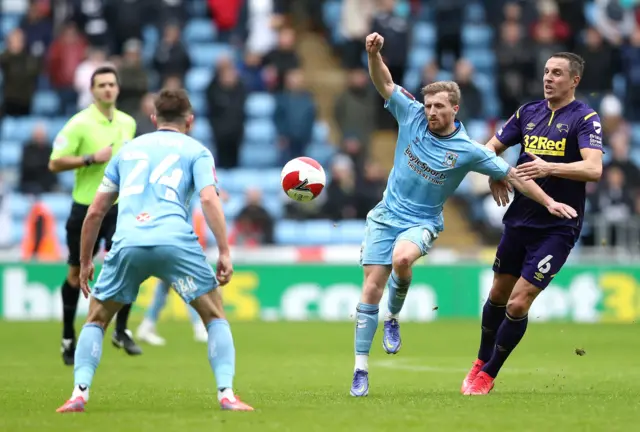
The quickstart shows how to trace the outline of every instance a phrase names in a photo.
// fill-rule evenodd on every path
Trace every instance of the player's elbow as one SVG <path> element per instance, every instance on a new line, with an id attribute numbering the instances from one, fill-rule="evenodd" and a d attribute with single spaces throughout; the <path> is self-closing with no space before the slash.
<path id="1" fill-rule="evenodd" d="M 590 176 L 589 181 L 596 182 L 600 180 L 602 176 L 603 168 L 601 163 L 596 163 L 598 164 L 593 164 L 592 168 L 590 171 Z"/>
<path id="2" fill-rule="evenodd" d="M 207 186 L 201 190 L 200 195 L 200 200 L 202 205 L 219 205 L 220 201 L 216 188 L 213 186 Z"/>
<path id="3" fill-rule="evenodd" d="M 50 160 L 48 164 L 48 168 L 51 172 L 56 173 L 58 173 L 62 171 L 61 167 L 58 160 Z"/>

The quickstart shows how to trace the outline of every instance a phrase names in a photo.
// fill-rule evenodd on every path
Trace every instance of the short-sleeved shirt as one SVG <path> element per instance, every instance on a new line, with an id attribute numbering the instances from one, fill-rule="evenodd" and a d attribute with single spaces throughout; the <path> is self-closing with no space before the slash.
<path id="1" fill-rule="evenodd" d="M 504 160 L 470 138 L 461 122 L 455 121 L 456 128 L 449 136 L 439 136 L 429 130 L 424 106 L 402 87 L 396 86 L 385 106 L 398 121 L 399 130 L 394 159 L 394 165 L 390 174 L 382 202 L 397 219 L 394 223 L 408 226 L 428 225 L 433 227 L 434 232 L 442 231 L 444 227 L 442 214 L 444 203 L 454 192 L 469 171 L 473 171 L 488 175 L 495 179 L 503 179 L 511 168 Z"/>
<path id="2" fill-rule="evenodd" d="M 214 159 L 210 151 L 197 141 L 186 135 L 171 131 L 157 131 L 134 139 L 110 161 L 105 171 L 103 183 L 107 189 L 119 192 L 118 216 L 116 230 L 113 240 L 113 247 L 172 245 L 200 247 L 191 223 L 189 207 L 192 195 L 211 185 L 217 188 Z"/>
<path id="3" fill-rule="evenodd" d="M 598 114 L 586 104 L 580 101 L 574 101 L 566 106 L 555 111 L 550 109 L 546 100 L 542 100 L 523 105 L 494 136 L 505 146 L 522 145 L 518 165 L 532 160 L 525 152 L 529 152 L 549 162 L 556 163 L 570 163 L 582 160 L 580 150 L 586 148 L 602 151 L 602 128 Z M 514 199 L 504 216 L 503 222 L 507 225 L 517 227 L 547 228 L 552 227 L 569 227 L 576 230 L 576 236 L 581 228 L 584 216 L 587 183 L 558 177 L 551 176 L 534 180 L 553 199 L 571 206 L 578 212 L 578 219 L 563 219 L 553 216 L 542 206 L 516 191 Z"/>
<path id="4" fill-rule="evenodd" d="M 115 110 L 111 121 L 93 104 L 72 117 L 66 124 L 57 136 L 53 144 L 53 150 L 51 156 L 52 160 L 67 156 L 83 156 L 93 154 L 105 147 L 112 145 L 113 149 L 112 158 L 124 144 L 134 138 L 136 129 L 136 122 L 132 117 L 121 111 Z M 75 170 L 75 181 L 72 195 L 75 202 L 85 205 L 90 205 L 103 177 L 106 163 L 100 164 L 96 163 L 90 166 L 80 167 Z"/>

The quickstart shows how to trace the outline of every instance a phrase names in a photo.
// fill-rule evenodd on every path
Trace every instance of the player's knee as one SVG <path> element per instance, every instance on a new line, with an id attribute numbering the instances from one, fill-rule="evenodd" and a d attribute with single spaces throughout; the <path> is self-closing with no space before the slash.
<path id="1" fill-rule="evenodd" d="M 493 282 L 489 297 L 492 303 L 499 305 L 504 305 L 508 303 L 518 278 L 508 274 L 501 274 L 495 273 Z"/>
<path id="2" fill-rule="evenodd" d="M 396 273 L 405 273 L 409 271 L 415 260 L 419 258 L 422 254 L 421 250 L 413 242 L 405 241 L 401 241 L 394 250 L 392 260 L 392 266 Z"/>
<path id="3" fill-rule="evenodd" d="M 74 266 L 70 266 L 68 269 L 67 278 L 68 283 L 72 286 L 75 287 L 79 287 L 80 284 L 79 279 L 79 275 L 80 271 L 79 267 Z"/>
<path id="4" fill-rule="evenodd" d="M 526 315 L 529 311 L 534 300 L 540 292 L 539 289 L 528 282 L 524 281 L 521 285 L 516 288 L 510 297 L 507 306 L 507 313 L 512 316 L 519 317 Z"/>

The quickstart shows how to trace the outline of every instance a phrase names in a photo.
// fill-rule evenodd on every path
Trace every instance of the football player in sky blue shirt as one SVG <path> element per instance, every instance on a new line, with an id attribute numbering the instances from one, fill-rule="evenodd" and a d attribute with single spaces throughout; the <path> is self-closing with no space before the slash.
<path id="1" fill-rule="evenodd" d="M 496 180 L 506 179 L 556 217 L 571 218 L 576 215 L 575 210 L 550 198 L 532 181 L 525 182 L 518 178 L 515 170 L 493 152 L 470 139 L 461 123 L 455 119 L 460 99 L 459 86 L 453 82 L 436 82 L 423 89 L 425 104 L 420 103 L 407 91 L 394 83 L 380 53 L 384 40 L 379 34 L 373 33 L 366 38 L 370 76 L 377 90 L 385 100 L 385 106 L 397 120 L 399 128 L 393 167 L 381 202 L 368 213 L 361 255 L 361 263 L 364 268 L 364 283 L 362 296 L 357 308 L 357 318 L 355 336 L 355 369 L 350 392 L 352 396 L 366 396 L 369 390 L 368 371 L 368 358 L 372 341 L 378 325 L 379 305 L 386 283 L 389 287 L 388 310 L 384 324 L 383 347 L 388 354 L 396 354 L 401 346 L 398 317 L 404 303 L 411 280 L 413 263 L 428 252 L 444 227 L 442 211 L 445 202 L 454 192 L 467 173 L 473 171 L 485 174 Z"/>
<path id="2" fill-rule="evenodd" d="M 599 181 L 602 171 L 602 128 L 598 114 L 586 104 L 575 99 L 575 92 L 584 70 L 584 60 L 574 53 L 560 52 L 551 56 L 546 63 L 543 78 L 545 99 L 524 104 L 516 112 L 486 145 L 499 155 L 511 146 L 522 144 L 516 170 L 523 179 L 534 179 L 549 196 L 568 204 L 577 210 L 578 218 L 567 220 L 552 217 L 529 198 L 516 191 L 513 202 L 503 217 L 505 228 L 496 253 L 493 284 L 488 298 L 483 308 L 481 341 L 476 361 L 463 381 L 461 392 L 468 395 L 484 395 L 490 392 L 500 368 L 525 334 L 530 308 L 536 298 L 549 284 L 565 263 L 580 234 L 583 222 L 586 194 L 586 183 Z M 491 190 L 498 204 L 508 205 L 508 185 L 499 181 L 491 181 Z"/>
<path id="3" fill-rule="evenodd" d="M 217 189 L 214 160 L 210 151 L 186 134 L 192 126 L 193 116 L 190 102 L 185 90 L 162 90 L 155 100 L 155 116 L 151 119 L 159 126 L 156 132 L 140 136 L 129 143 L 109 162 L 101 184 L 83 223 L 80 248 L 80 286 L 85 297 L 91 294 L 89 314 L 80 335 L 75 353 L 74 372 L 74 389 L 71 397 L 57 412 L 84 412 L 92 381 L 101 356 L 105 328 L 119 309 L 136 301 L 140 284 L 152 276 L 164 280 L 188 303 L 196 309 L 208 331 L 208 356 L 218 389 L 218 400 L 222 409 L 248 411 L 253 409 L 239 400 L 233 393 L 232 386 L 235 370 L 235 349 L 229 324 L 224 315 L 221 293 L 217 288 L 230 280 L 232 270 L 224 216 Z M 194 192 L 198 194 L 206 220 L 216 239 L 219 251 L 217 274 L 213 273 L 189 220 L 189 203 Z M 88 282 L 93 279 L 92 253 L 103 218 L 116 200 L 119 200 L 117 225 L 112 247 L 106 257 L 98 279 L 91 292 Z"/>

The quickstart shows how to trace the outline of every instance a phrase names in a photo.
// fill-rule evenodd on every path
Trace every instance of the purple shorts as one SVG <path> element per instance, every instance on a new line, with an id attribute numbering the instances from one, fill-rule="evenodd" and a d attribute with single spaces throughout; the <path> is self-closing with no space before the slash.
<path id="1" fill-rule="evenodd" d="M 493 269 L 494 273 L 509 274 L 517 277 L 521 277 L 541 289 L 546 288 L 565 263 L 578 237 L 574 230 L 561 229 L 551 230 L 521 227 L 512 227 L 506 226 L 497 250 Z"/>

